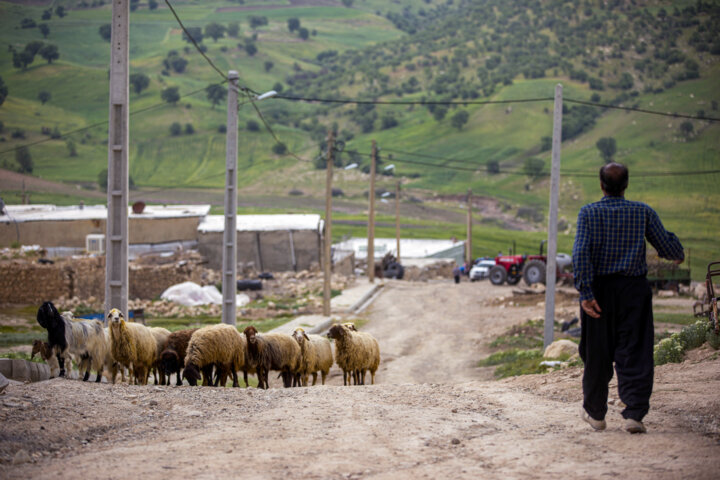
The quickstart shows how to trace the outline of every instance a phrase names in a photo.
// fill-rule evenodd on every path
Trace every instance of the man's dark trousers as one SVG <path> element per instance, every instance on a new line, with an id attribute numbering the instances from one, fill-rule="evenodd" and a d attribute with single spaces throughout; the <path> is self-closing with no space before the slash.
<path id="1" fill-rule="evenodd" d="M 600 318 L 591 318 L 581 308 L 581 338 L 579 353 L 585 365 L 583 380 L 584 408 L 593 419 L 603 420 L 607 412 L 608 384 L 613 375 L 613 361 L 618 377 L 618 389 L 620 400 L 627 406 L 622 413 L 623 417 L 641 421 L 649 409 L 649 400 L 652 392 L 654 368 L 653 355 L 654 330 L 652 311 L 652 291 L 645 276 L 628 277 L 619 275 L 595 276 L 593 283 L 593 293 L 602 311 Z"/>

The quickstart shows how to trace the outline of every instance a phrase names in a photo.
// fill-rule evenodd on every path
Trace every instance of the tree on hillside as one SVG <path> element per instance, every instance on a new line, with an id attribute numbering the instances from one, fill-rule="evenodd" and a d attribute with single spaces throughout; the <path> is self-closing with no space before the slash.
<path id="1" fill-rule="evenodd" d="M 178 122 L 174 122 L 170 125 L 169 129 L 171 136 L 177 136 L 181 135 L 182 131 L 182 127 L 180 123 Z"/>
<path id="2" fill-rule="evenodd" d="M 343 5 L 348 8 L 352 7 L 354 0 L 342 0 Z"/>
<path id="3" fill-rule="evenodd" d="M 1 76 L 0 79 L 0 106 L 3 104 L 8 95 L 9 91 L 7 86 L 4 82 Z"/>
<path id="4" fill-rule="evenodd" d="M 166 69 L 171 69 L 177 73 L 183 73 L 189 61 L 180 56 L 177 51 L 171 50 L 163 61 L 163 65 L 164 65 Z"/>
<path id="5" fill-rule="evenodd" d="M 273 68 L 274 64 L 272 61 L 265 61 L 264 64 L 264 68 L 266 72 L 268 72 Z"/>
<path id="6" fill-rule="evenodd" d="M 204 32 L 205 36 L 212 38 L 215 43 L 218 39 L 224 37 L 226 31 L 226 27 L 222 25 L 215 22 L 213 22 L 205 26 L 205 30 Z"/>
<path id="7" fill-rule="evenodd" d="M 62 6 L 59 6 L 55 8 L 55 13 L 58 17 L 62 18 L 66 15 L 65 10 L 66 9 Z"/>
<path id="8" fill-rule="evenodd" d="M 489 160 L 486 165 L 486 169 L 489 174 L 496 174 L 500 173 L 500 169 L 499 162 L 496 160 Z"/>
<path id="9" fill-rule="evenodd" d="M 295 17 L 294 17 L 287 19 L 288 29 L 290 32 L 294 32 L 300 28 L 300 20 Z"/>
<path id="10" fill-rule="evenodd" d="M 212 84 L 206 87 L 206 94 L 209 101 L 210 99 L 213 109 L 220 103 L 225 100 L 227 94 L 227 90 L 222 85 L 216 84 Z"/>
<path id="11" fill-rule="evenodd" d="M 36 41 L 32 41 L 25 45 L 24 50 L 25 51 L 29 52 L 33 57 L 38 54 L 40 50 L 44 45 L 44 43 L 40 41 L 34 40 Z"/>
<path id="12" fill-rule="evenodd" d="M 543 159 L 532 157 L 526 159 L 524 163 L 524 171 L 526 175 L 532 179 L 536 179 L 540 177 L 545 163 Z"/>
<path id="13" fill-rule="evenodd" d="M 257 52 L 257 48 L 255 44 L 255 43 L 250 42 L 245 45 L 245 50 L 249 57 L 250 56 L 254 56 Z"/>
<path id="14" fill-rule="evenodd" d="M 178 87 L 169 87 L 161 91 L 161 98 L 166 102 L 174 105 L 180 100 L 179 89 Z"/>
<path id="15" fill-rule="evenodd" d="M 51 99 L 51 93 L 47 91 L 43 90 L 38 93 L 38 98 L 41 102 L 42 106 L 43 105 L 48 101 Z"/>
<path id="16" fill-rule="evenodd" d="M 148 3 L 148 7 L 150 10 L 154 10 L 157 9 L 158 5 L 158 2 L 155 0 L 149 0 Z"/>
<path id="17" fill-rule="evenodd" d="M 299 37 L 303 40 L 307 40 L 309 37 L 309 31 L 308 29 L 304 27 L 300 27 L 298 31 L 298 33 Z"/>
<path id="18" fill-rule="evenodd" d="M 150 78 L 146 75 L 142 73 L 134 73 L 129 76 L 129 82 L 132 86 L 135 93 L 139 94 L 149 86 L 150 82 Z"/>
<path id="19" fill-rule="evenodd" d="M 109 24 L 104 24 L 99 27 L 98 32 L 99 34 L 105 41 L 110 42 L 111 40 L 111 25 Z"/>
<path id="20" fill-rule="evenodd" d="M 606 163 L 610 163 L 617 150 L 616 144 L 616 140 L 612 137 L 603 137 L 596 142 L 596 146 Z"/>
<path id="21" fill-rule="evenodd" d="M 52 16 L 52 10 L 50 9 L 46 9 L 48 10 L 44 10 L 42 15 L 41 18 L 43 20 L 50 20 Z"/>
<path id="22" fill-rule="evenodd" d="M 273 153 L 277 154 L 278 155 L 283 155 L 287 152 L 287 148 L 285 144 L 281 142 L 280 143 L 276 143 L 272 148 Z"/>
<path id="23" fill-rule="evenodd" d="M 66 147 L 68 150 L 68 155 L 71 157 L 76 157 L 77 155 L 77 151 L 75 142 L 70 139 L 69 138 L 66 142 Z"/>
<path id="24" fill-rule="evenodd" d="M 53 44 L 47 44 L 42 47 L 38 53 L 51 65 L 52 61 L 58 59 L 60 55 L 59 50 L 57 46 Z"/>
<path id="25" fill-rule="evenodd" d="M 686 139 L 689 139 L 692 135 L 694 131 L 694 127 L 691 121 L 685 121 L 681 123 L 679 127 L 682 134 Z"/>
<path id="26" fill-rule="evenodd" d="M 40 32 L 43 36 L 43 38 L 47 38 L 50 32 L 50 29 L 48 25 L 44 23 L 42 23 L 38 25 L 38 27 Z"/>
<path id="27" fill-rule="evenodd" d="M 19 173 L 32 173 L 34 166 L 32 158 L 30 153 L 27 147 L 23 146 L 16 150 L 15 155 L 15 159 L 19 167 Z"/>
<path id="28" fill-rule="evenodd" d="M 201 27 L 186 27 L 187 35 L 184 31 L 182 34 L 182 39 L 191 44 L 193 39 L 197 43 L 201 43 L 204 37 L 202 31 Z M 187 37 L 189 33 L 190 37 Z"/>
<path id="29" fill-rule="evenodd" d="M 248 120 L 246 123 L 246 128 L 247 130 L 252 132 L 256 132 L 260 130 L 260 126 L 258 122 L 254 120 Z"/>
<path id="30" fill-rule="evenodd" d="M 35 57 L 28 51 L 23 51 L 19 52 L 15 51 L 13 53 L 13 66 L 19 69 L 26 70 L 28 65 L 32 63 Z"/>
<path id="31" fill-rule="evenodd" d="M 448 107 L 444 105 L 436 105 L 432 111 L 433 117 L 437 122 L 442 121 L 445 117 L 447 113 L 448 109 Z"/>
<path id="32" fill-rule="evenodd" d="M 263 26 L 268 25 L 268 18 L 265 16 L 250 16 L 248 20 L 249 24 L 252 29 L 256 29 L 259 27 Z"/>
<path id="33" fill-rule="evenodd" d="M 132 12 L 136 11 L 139 6 L 139 0 L 130 0 L 130 11 Z"/>
<path id="34" fill-rule="evenodd" d="M 20 27 L 23 29 L 27 29 L 34 28 L 36 27 L 36 23 L 33 19 L 27 18 L 25 18 L 21 20 Z"/>
<path id="35" fill-rule="evenodd" d="M 234 22 L 229 24 L 227 28 L 227 32 L 228 36 L 233 38 L 237 38 L 240 30 L 238 22 Z"/>
<path id="36" fill-rule="evenodd" d="M 451 118 L 451 125 L 459 130 L 461 130 L 464 125 L 468 122 L 469 116 L 468 112 L 464 110 L 460 110 L 454 114 Z"/>

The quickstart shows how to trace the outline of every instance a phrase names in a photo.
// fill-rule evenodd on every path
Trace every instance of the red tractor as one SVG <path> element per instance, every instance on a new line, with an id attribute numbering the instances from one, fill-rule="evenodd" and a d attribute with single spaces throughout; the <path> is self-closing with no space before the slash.
<path id="1" fill-rule="evenodd" d="M 489 280 L 495 285 L 501 285 L 506 282 L 510 285 L 516 285 L 522 277 L 527 285 L 546 282 L 546 266 L 547 258 L 543 251 L 545 242 L 543 240 L 540 245 L 540 250 L 539 255 L 498 255 L 495 259 L 496 265 L 489 270 Z M 557 264 L 558 268 L 558 272 L 563 272 L 566 266 L 571 263 L 570 256 L 565 254 L 558 254 Z"/>

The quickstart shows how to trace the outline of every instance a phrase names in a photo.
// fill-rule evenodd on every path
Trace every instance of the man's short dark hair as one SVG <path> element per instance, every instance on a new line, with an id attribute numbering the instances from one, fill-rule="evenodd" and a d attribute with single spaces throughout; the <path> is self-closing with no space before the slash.
<path id="1" fill-rule="evenodd" d="M 600 170 L 599 175 L 602 188 L 609 196 L 622 196 L 628 185 L 629 173 L 627 167 L 621 164 L 615 162 L 604 165 Z"/>

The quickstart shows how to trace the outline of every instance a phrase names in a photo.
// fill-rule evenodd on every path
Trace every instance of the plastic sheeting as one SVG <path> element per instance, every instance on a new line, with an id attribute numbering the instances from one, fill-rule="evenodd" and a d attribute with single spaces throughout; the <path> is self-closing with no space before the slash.
<path id="1" fill-rule="evenodd" d="M 171 286 L 161 294 L 161 298 L 175 302 L 185 306 L 195 306 L 211 304 L 216 304 L 221 305 L 223 300 L 221 292 L 213 285 L 202 286 L 190 281 Z M 244 294 L 236 294 L 236 306 L 241 307 L 249 303 L 251 298 Z"/>

